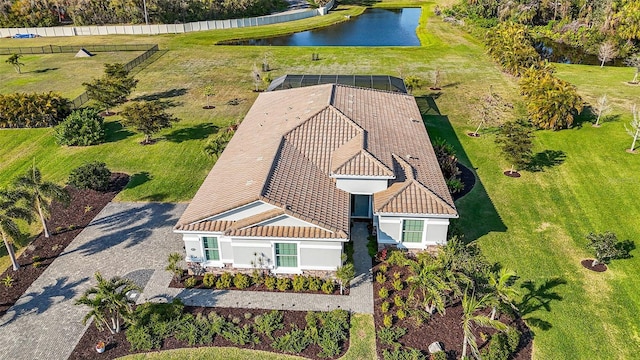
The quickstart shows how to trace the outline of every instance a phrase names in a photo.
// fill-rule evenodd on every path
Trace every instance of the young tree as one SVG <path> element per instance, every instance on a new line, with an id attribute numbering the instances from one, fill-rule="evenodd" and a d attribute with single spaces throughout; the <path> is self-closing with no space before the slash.
<path id="1" fill-rule="evenodd" d="M 68 205 L 70 198 L 68 192 L 61 186 L 52 182 L 47 181 L 43 181 L 40 170 L 33 164 L 26 174 L 15 179 L 14 184 L 19 191 L 23 191 L 28 202 L 32 210 L 38 214 L 42 224 L 45 237 L 49 238 L 50 236 L 46 222 L 50 215 L 51 206 L 51 202 L 55 200 Z"/>
<path id="2" fill-rule="evenodd" d="M 630 82 L 633 84 L 637 84 L 639 80 L 638 79 L 640 72 L 640 53 L 636 53 L 625 59 L 625 64 L 630 67 L 634 67 L 635 69 L 634 77 L 632 81 Z"/>
<path id="3" fill-rule="evenodd" d="M 527 165 L 532 155 L 532 146 L 533 148 L 532 137 L 533 137 L 531 128 L 527 124 L 520 120 L 521 121 L 512 121 L 504 123 L 500 128 L 495 141 L 500 148 L 506 160 L 511 163 L 511 175 L 516 169 L 521 169 Z"/>
<path id="4" fill-rule="evenodd" d="M 261 83 L 261 76 L 259 71 L 256 65 L 254 63 L 252 70 L 251 76 L 255 86 L 255 92 L 259 92 L 259 87 Z"/>
<path id="5" fill-rule="evenodd" d="M 136 102 L 125 107 L 121 114 L 123 118 L 123 125 L 134 127 L 137 131 L 141 132 L 146 136 L 142 144 L 147 144 L 151 143 L 151 136 L 156 133 L 165 128 L 170 128 L 173 122 L 179 121 L 179 119 L 166 112 L 163 105 L 157 101 L 153 101 L 151 102 Z"/>
<path id="6" fill-rule="evenodd" d="M 92 318 L 95 318 L 95 325 L 101 331 L 105 326 L 110 330 L 111 334 L 119 333 L 121 329 L 121 319 L 127 320 L 132 313 L 132 309 L 131 304 L 134 302 L 128 298 L 128 293 L 134 290 L 141 291 L 141 289 L 130 280 L 121 278 L 116 276 L 108 280 L 104 279 L 100 273 L 96 271 L 95 276 L 98 285 L 87 290 L 75 303 L 77 305 L 85 305 L 90 307 L 90 309 L 83 319 L 83 325 Z"/>
<path id="7" fill-rule="evenodd" d="M 171 272 L 176 280 L 180 280 L 184 272 L 184 269 L 180 266 L 178 265 L 181 260 L 183 260 L 183 255 L 179 254 L 181 253 L 173 252 L 175 253 L 170 253 L 168 256 L 168 263 L 166 267 L 165 266 L 165 270 Z"/>
<path id="8" fill-rule="evenodd" d="M 404 82 L 407 90 L 411 95 L 413 91 L 415 89 L 421 88 L 423 83 L 422 79 L 416 76 L 411 75 L 404 78 Z"/>
<path id="9" fill-rule="evenodd" d="M 21 63 L 19 59 L 23 56 L 20 54 L 12 54 L 5 62 L 12 65 L 16 71 L 17 73 L 21 74 L 21 67 L 24 66 L 24 63 Z"/>
<path id="10" fill-rule="evenodd" d="M 12 242 L 19 238 L 20 234 L 20 230 L 15 220 L 20 219 L 31 223 L 33 213 L 28 209 L 22 206 L 20 203 L 23 194 L 19 192 L 13 191 L 0 190 L 0 232 L 1 236 L 10 258 L 14 272 L 20 268 L 16 258 Z"/>
<path id="11" fill-rule="evenodd" d="M 449 269 L 443 268 L 434 262 L 419 261 L 410 263 L 413 274 L 407 280 L 409 287 L 409 299 L 416 299 L 415 292 L 418 291 L 421 293 L 420 303 L 429 314 L 433 314 L 435 310 L 442 315 L 445 311 L 447 299 L 446 293 L 452 290 L 451 284 L 447 281 L 451 274 L 442 274 L 450 271 Z"/>
<path id="12" fill-rule="evenodd" d="M 131 77 L 125 69 L 123 64 L 118 63 L 112 64 L 105 64 L 104 74 L 101 78 L 95 79 L 88 83 L 82 83 L 86 91 L 89 98 L 97 102 L 106 107 L 106 113 L 110 114 L 109 109 L 114 106 L 124 103 L 139 81 Z"/>
<path id="13" fill-rule="evenodd" d="M 355 276 L 355 269 L 353 263 L 348 263 L 344 265 L 337 268 L 336 275 L 340 283 L 340 290 L 341 296 L 344 292 L 344 288 L 352 281 Z"/>
<path id="14" fill-rule="evenodd" d="M 625 124 L 625 129 L 630 136 L 632 136 L 633 140 L 630 149 L 627 151 L 633 153 L 635 150 L 635 145 L 640 134 L 640 109 L 639 111 L 634 103 L 631 110 L 634 119 L 630 123 L 631 129 L 627 128 Z"/>
<path id="15" fill-rule="evenodd" d="M 492 294 L 496 300 L 492 308 L 490 319 L 494 320 L 497 313 L 497 309 L 499 304 L 507 305 L 516 311 L 516 308 L 513 302 L 518 295 L 518 290 L 513 287 L 513 282 L 517 275 L 516 275 L 515 271 L 504 268 L 502 268 L 497 272 L 489 272 L 488 282 Z"/>
<path id="16" fill-rule="evenodd" d="M 470 296 L 466 290 L 462 300 L 463 315 L 462 316 L 462 324 L 464 337 L 463 342 L 463 349 L 461 357 L 463 359 L 467 359 L 467 349 L 470 348 L 472 356 L 480 360 L 480 356 L 474 331 L 477 326 L 488 327 L 501 331 L 505 331 L 509 328 L 505 324 L 497 320 L 493 320 L 484 315 L 476 314 L 480 311 L 486 308 L 490 300 L 490 294 L 478 299 L 473 292 Z"/>
<path id="17" fill-rule="evenodd" d="M 618 55 L 618 51 L 616 48 L 615 44 L 609 40 L 601 44 L 599 48 L 598 57 L 601 62 L 601 67 L 603 67 L 605 63 L 613 59 Z"/>
<path id="18" fill-rule="evenodd" d="M 488 93 L 480 99 L 480 103 L 476 108 L 476 110 L 479 115 L 480 120 L 476 129 L 472 134 L 474 137 L 478 137 L 478 133 L 481 127 L 493 124 L 497 124 L 504 117 L 506 112 L 513 107 L 510 103 L 504 101 L 500 95 L 494 92 L 491 85 Z"/>
<path id="19" fill-rule="evenodd" d="M 214 95 L 214 87 L 211 85 L 206 85 L 204 89 L 204 94 L 206 98 L 206 104 L 205 109 L 212 109 L 216 107 L 211 105 L 210 106 L 209 98 Z"/>
<path id="20" fill-rule="evenodd" d="M 596 123 L 592 126 L 596 127 L 599 127 L 599 121 L 610 112 L 611 108 L 611 106 L 608 102 L 606 94 L 602 95 L 604 96 L 599 97 L 594 108 L 597 114 L 597 118 Z"/>
<path id="21" fill-rule="evenodd" d="M 622 247 L 620 242 L 618 242 L 617 237 L 614 233 L 607 231 L 606 233 L 600 234 L 591 233 L 586 236 L 588 242 L 587 247 L 593 250 L 595 255 L 595 258 L 592 263 L 592 267 L 602 263 L 608 263 L 609 260 L 628 256 L 628 252 Z"/>

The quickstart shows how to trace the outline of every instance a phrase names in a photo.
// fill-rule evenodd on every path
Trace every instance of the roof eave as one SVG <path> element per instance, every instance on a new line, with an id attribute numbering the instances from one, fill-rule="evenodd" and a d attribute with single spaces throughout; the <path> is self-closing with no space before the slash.
<path id="1" fill-rule="evenodd" d="M 458 214 L 436 214 L 414 213 L 410 213 L 388 212 L 379 212 L 375 211 L 373 215 L 392 216 L 409 216 L 414 217 L 437 218 L 450 218 L 452 219 L 459 218 Z"/>

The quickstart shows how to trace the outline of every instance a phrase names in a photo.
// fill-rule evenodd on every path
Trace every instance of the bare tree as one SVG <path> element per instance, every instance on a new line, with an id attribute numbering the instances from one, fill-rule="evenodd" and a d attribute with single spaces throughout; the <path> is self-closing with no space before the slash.
<path id="1" fill-rule="evenodd" d="M 636 53 L 625 59 L 625 64 L 628 66 L 633 67 L 635 68 L 635 72 L 633 80 L 631 82 L 632 84 L 636 84 L 640 81 L 638 79 L 640 72 L 640 53 Z"/>
<path id="2" fill-rule="evenodd" d="M 254 63 L 252 70 L 252 77 L 255 87 L 255 92 L 259 92 L 260 91 L 259 88 L 262 82 L 260 73 L 256 65 Z"/>
<path id="3" fill-rule="evenodd" d="M 599 97 L 594 108 L 597 114 L 597 119 L 595 124 L 592 125 L 595 127 L 599 127 L 599 121 L 610 112 L 611 108 L 611 106 L 608 101 L 606 94 L 600 97 Z"/>
<path id="4" fill-rule="evenodd" d="M 616 48 L 615 44 L 610 41 L 606 41 L 600 45 L 599 50 L 598 57 L 600 61 L 601 59 L 601 67 L 603 67 L 605 63 L 613 59 L 618 55 L 618 51 Z"/>
<path id="5" fill-rule="evenodd" d="M 631 153 L 635 153 L 635 145 L 640 134 L 640 112 L 634 103 L 631 110 L 633 117 L 633 119 L 630 124 L 632 129 L 627 128 L 625 124 L 625 129 L 629 135 L 633 137 L 633 141 L 631 147 L 627 151 Z"/>
<path id="6" fill-rule="evenodd" d="M 480 103 L 476 106 L 476 110 L 479 115 L 479 122 L 475 131 L 468 135 L 475 137 L 479 136 L 478 131 L 484 126 L 495 124 L 498 124 L 508 110 L 512 108 L 512 104 L 504 101 L 500 95 L 494 92 L 491 85 L 488 93 L 480 99 Z"/>

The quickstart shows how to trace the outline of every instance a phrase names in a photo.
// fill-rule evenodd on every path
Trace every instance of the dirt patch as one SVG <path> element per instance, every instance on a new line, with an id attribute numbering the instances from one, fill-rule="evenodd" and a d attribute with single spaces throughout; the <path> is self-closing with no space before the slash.
<path id="1" fill-rule="evenodd" d="M 464 339 L 461 321 L 463 311 L 460 302 L 448 307 L 443 315 L 435 314 L 421 324 L 417 324 L 413 318 L 409 316 L 400 320 L 397 315 L 399 309 L 407 310 L 406 300 L 409 294 L 409 290 L 406 281 L 410 274 L 408 267 L 394 266 L 389 266 L 385 274 L 387 280 L 383 285 L 374 280 L 374 318 L 377 331 L 383 328 L 384 314 L 381 309 L 384 302 L 390 302 L 391 305 L 387 314 L 393 315 L 393 326 L 405 328 L 408 332 L 397 341 L 405 348 L 413 348 L 421 350 L 424 354 L 428 354 L 428 345 L 434 342 L 440 342 L 447 354 L 447 359 L 460 359 Z M 509 317 L 505 314 L 501 314 L 499 319 L 508 326 L 517 328 L 522 334 L 519 346 L 515 354 L 509 359 L 522 360 L 531 360 L 532 348 L 532 334 L 522 319 Z M 495 334 L 496 330 L 489 328 L 477 327 L 475 331 L 478 346 L 481 351 L 489 345 L 491 335 Z M 383 350 L 393 351 L 392 347 L 382 342 L 377 338 L 377 346 L 378 358 L 383 359 Z M 396 276 L 404 285 L 403 290 L 395 290 L 391 284 Z M 390 291 L 387 299 L 380 299 L 379 294 L 380 289 L 384 286 Z M 406 303 L 401 308 L 393 301 L 397 295 Z M 379 264 L 374 269 L 374 275 L 379 270 Z M 491 310 L 486 309 L 487 316 Z"/>
<path id="2" fill-rule="evenodd" d="M 113 359 L 135 353 L 142 353 L 147 351 L 130 351 L 130 344 L 126 339 L 124 330 L 118 334 L 112 335 L 108 330 L 100 331 L 92 324 L 84 334 L 70 356 L 68 360 L 93 359 Z M 267 310 L 234 308 L 219 308 L 185 307 L 185 313 L 191 313 L 195 315 L 199 313 L 207 314 L 213 311 L 231 321 L 235 319 L 239 326 L 249 325 L 253 324 L 256 316 L 271 311 Z M 291 330 L 293 325 L 303 330 L 306 326 L 305 316 L 308 312 L 300 311 L 282 311 L 284 328 L 273 332 L 274 339 L 280 337 Z M 158 350 L 166 350 L 204 346 L 191 346 L 185 341 L 181 341 L 169 337 Z M 250 349 L 276 352 L 271 346 L 272 341 L 262 334 L 258 334 L 261 342 Z M 309 346 L 301 353 L 297 355 L 312 359 L 327 359 L 316 356 L 322 349 L 314 344 Z M 232 343 L 220 336 L 216 336 L 212 344 L 206 347 L 242 347 Z M 104 341 L 108 344 L 104 353 L 98 356 L 94 346 L 100 341 Z M 349 341 L 348 339 L 342 344 L 342 351 L 336 358 L 342 357 L 348 348 Z"/>
<path id="3" fill-rule="evenodd" d="M 519 172 L 515 171 L 508 170 L 503 172 L 503 174 L 506 176 L 514 178 L 518 178 L 522 176 L 521 175 Z"/>
<path id="4" fill-rule="evenodd" d="M 43 233 L 39 234 L 17 260 L 21 267 L 18 271 L 14 271 L 11 267 L 1 274 L 0 278 L 12 277 L 14 282 L 12 287 L 0 286 L 0 316 L 4 315 L 7 311 L 55 259 L 90 222 L 115 196 L 121 190 L 125 187 L 129 179 L 128 174 L 114 173 L 111 178 L 108 192 L 101 192 L 90 190 L 79 190 L 70 186 L 66 187 L 71 198 L 70 206 L 66 207 L 57 202 L 53 202 L 51 210 L 51 219 L 47 222 L 51 234 L 50 238 L 45 238 Z"/>
<path id="5" fill-rule="evenodd" d="M 607 266 L 604 264 L 600 263 L 594 266 L 592 266 L 593 262 L 593 259 L 585 259 L 581 261 L 581 265 L 585 268 L 596 272 L 603 272 L 607 270 Z"/>

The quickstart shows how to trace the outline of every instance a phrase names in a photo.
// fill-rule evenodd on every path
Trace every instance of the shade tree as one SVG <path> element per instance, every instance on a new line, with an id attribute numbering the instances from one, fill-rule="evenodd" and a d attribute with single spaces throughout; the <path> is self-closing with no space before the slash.
<path id="1" fill-rule="evenodd" d="M 165 107 L 160 101 L 152 101 L 150 102 L 135 102 L 125 107 L 121 113 L 123 125 L 132 127 L 146 136 L 142 144 L 150 144 L 152 135 L 157 134 L 160 130 L 171 127 L 173 123 L 180 120 L 165 111 Z"/>
<path id="2" fill-rule="evenodd" d="M 532 155 L 533 141 L 532 143 L 533 134 L 530 126 L 522 120 L 507 122 L 500 126 L 495 142 L 499 147 L 505 159 L 511 163 L 511 174 L 517 169 L 522 169 L 528 165 Z"/>
<path id="3" fill-rule="evenodd" d="M 125 102 L 128 97 L 136 86 L 138 81 L 129 75 L 123 64 L 118 63 L 104 65 L 104 73 L 102 77 L 94 79 L 91 82 L 83 83 L 88 97 L 106 108 L 106 113 L 109 114 L 110 108 Z"/>

